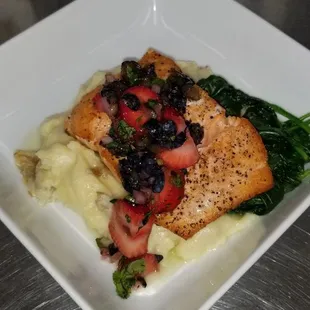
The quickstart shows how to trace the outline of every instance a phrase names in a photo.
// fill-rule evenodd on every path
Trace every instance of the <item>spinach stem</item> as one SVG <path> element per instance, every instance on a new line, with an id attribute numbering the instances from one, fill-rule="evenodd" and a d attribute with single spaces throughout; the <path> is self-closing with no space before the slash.
<path id="1" fill-rule="evenodd" d="M 300 176 L 300 177 L 302 180 L 310 176 L 310 169 L 308 169 L 304 171 Z"/>
<path id="2" fill-rule="evenodd" d="M 274 110 L 277 113 L 283 116 L 284 116 L 288 119 L 295 123 L 295 124 L 301 128 L 303 128 L 309 135 L 310 133 L 310 127 L 306 126 L 308 125 L 302 122 L 299 118 L 290 113 L 284 109 L 274 104 L 269 104 Z"/>
<path id="3" fill-rule="evenodd" d="M 288 132 L 291 132 L 301 127 L 297 126 L 294 126 L 292 127 L 287 129 Z M 308 120 L 304 120 L 303 123 L 307 125 L 310 125 L 310 119 Z"/>
<path id="4" fill-rule="evenodd" d="M 307 113 L 300 117 L 300 120 L 304 120 L 309 117 L 310 117 L 310 112 Z"/>
<path id="5" fill-rule="evenodd" d="M 307 154 L 303 149 L 302 147 L 295 145 L 294 144 L 296 143 L 293 143 L 294 148 L 301 156 L 305 162 L 308 162 L 309 160 L 309 158 Z"/>

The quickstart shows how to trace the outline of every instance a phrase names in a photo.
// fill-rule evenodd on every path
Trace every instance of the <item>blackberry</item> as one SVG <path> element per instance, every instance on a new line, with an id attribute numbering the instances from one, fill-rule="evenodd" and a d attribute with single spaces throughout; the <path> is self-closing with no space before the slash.
<path id="1" fill-rule="evenodd" d="M 198 123 L 190 123 L 188 126 L 189 132 L 190 130 L 190 135 L 191 135 L 196 145 L 200 144 L 204 136 L 204 131 L 202 126 Z"/>
<path id="2" fill-rule="evenodd" d="M 140 108 L 141 105 L 139 99 L 133 94 L 126 93 L 122 97 L 127 107 L 128 106 L 131 110 L 136 111 Z"/>

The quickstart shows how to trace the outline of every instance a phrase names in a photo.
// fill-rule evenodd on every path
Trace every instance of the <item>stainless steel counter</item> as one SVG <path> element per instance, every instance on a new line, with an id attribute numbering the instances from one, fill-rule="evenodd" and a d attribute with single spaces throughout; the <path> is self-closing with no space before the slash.
<path id="1" fill-rule="evenodd" d="M 310 210 L 309 208 L 280 239 L 214 306 L 212 310 L 232 309 L 245 310 L 259 309 L 286 310 L 310 310 Z M 44 310 L 71 310 L 79 308 L 63 290 L 8 230 L 4 225 L 0 222 L 0 310 Z M 237 0 L 241 3 L 310 49 L 310 0 Z M 70 0 L 0 0 L 0 44 L 51 13 L 70 2 Z"/>

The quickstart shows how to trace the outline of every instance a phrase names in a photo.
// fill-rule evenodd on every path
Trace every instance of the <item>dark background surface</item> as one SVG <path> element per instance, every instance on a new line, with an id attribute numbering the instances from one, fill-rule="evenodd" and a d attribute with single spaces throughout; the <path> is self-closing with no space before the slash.
<path id="1" fill-rule="evenodd" d="M 278 241 L 214 306 L 212 310 L 232 309 L 245 310 L 259 309 L 282 310 L 310 310 L 310 210 L 309 208 Z M 4 225 L 0 222 L 0 310 L 69 310 L 80 309 L 64 291 L 8 230 Z M 308 48 L 310 48 L 310 0 L 237 0 L 244 5 L 287 34 Z M 0 0 L 0 44 L 72 1 L 68 0 Z"/>

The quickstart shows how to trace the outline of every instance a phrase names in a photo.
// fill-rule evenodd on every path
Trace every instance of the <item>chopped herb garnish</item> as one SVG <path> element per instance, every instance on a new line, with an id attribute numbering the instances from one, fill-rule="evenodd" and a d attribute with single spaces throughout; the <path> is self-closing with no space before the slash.
<path id="1" fill-rule="evenodd" d="M 158 101 L 150 99 L 151 100 L 148 100 L 146 105 L 151 109 L 153 109 L 158 103 Z"/>
<path id="2" fill-rule="evenodd" d="M 133 145 L 120 142 L 116 141 L 114 141 L 103 146 L 105 147 L 113 154 L 117 156 L 125 156 L 134 149 Z"/>
<path id="3" fill-rule="evenodd" d="M 125 199 L 130 202 L 134 204 L 135 202 L 135 198 L 131 195 L 130 194 L 126 196 Z"/>
<path id="4" fill-rule="evenodd" d="M 151 83 L 153 85 L 157 85 L 162 86 L 166 83 L 165 82 L 164 80 L 157 77 L 153 79 Z"/>
<path id="5" fill-rule="evenodd" d="M 145 216 L 142 221 L 142 225 L 145 226 L 147 223 L 149 219 L 152 214 L 152 211 L 150 211 L 146 213 Z"/>
<path id="6" fill-rule="evenodd" d="M 129 65 L 127 67 L 127 76 L 128 80 L 131 85 L 135 85 L 139 79 L 139 73 L 136 67 Z"/>
<path id="7" fill-rule="evenodd" d="M 118 143 L 114 141 L 112 142 L 111 142 L 105 145 L 107 147 L 105 148 L 112 149 L 117 148 L 118 147 Z"/>
<path id="8" fill-rule="evenodd" d="M 135 133 L 135 129 L 129 126 L 124 120 L 120 120 L 118 124 L 118 128 L 117 129 L 119 138 L 123 141 L 127 141 L 132 138 L 132 137 Z"/>
<path id="9" fill-rule="evenodd" d="M 109 131 L 109 135 L 110 137 L 114 137 L 115 135 L 115 131 L 114 127 L 111 126 L 111 127 Z"/>
<path id="10" fill-rule="evenodd" d="M 107 248 L 111 242 L 110 240 L 104 237 L 99 237 L 101 238 L 96 238 L 95 240 L 97 245 L 100 250 L 104 248 Z"/>
<path id="11" fill-rule="evenodd" d="M 161 159 L 156 159 L 157 163 L 159 166 L 163 166 L 164 163 L 163 162 Z"/>
<path id="12" fill-rule="evenodd" d="M 183 186 L 183 181 L 180 175 L 176 173 L 172 172 L 171 175 L 171 181 L 173 185 L 179 188 Z"/>
<path id="13" fill-rule="evenodd" d="M 127 213 L 125 216 L 127 223 L 130 223 L 131 221 L 131 219 L 129 215 Z"/>
<path id="14" fill-rule="evenodd" d="M 136 120 L 136 124 L 137 122 L 138 124 L 142 121 L 143 115 L 139 116 Z"/>
<path id="15" fill-rule="evenodd" d="M 132 262 L 125 266 L 120 270 L 115 271 L 113 274 L 113 281 L 115 285 L 117 294 L 122 298 L 127 299 L 129 296 L 131 292 L 132 287 L 135 285 L 137 277 L 145 271 L 145 263 L 144 259 L 139 259 L 137 260 Z"/>

